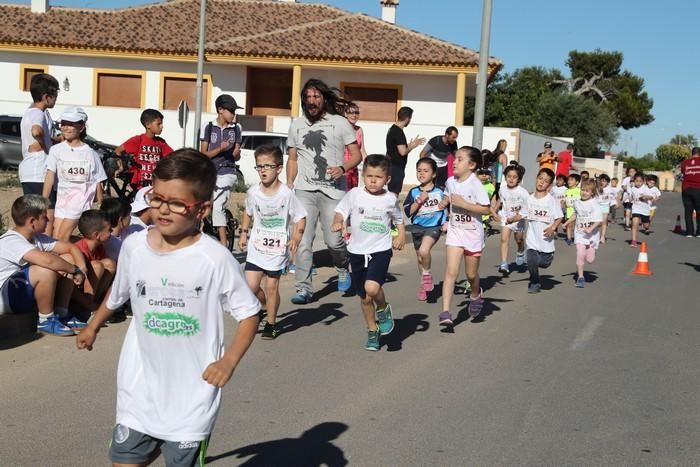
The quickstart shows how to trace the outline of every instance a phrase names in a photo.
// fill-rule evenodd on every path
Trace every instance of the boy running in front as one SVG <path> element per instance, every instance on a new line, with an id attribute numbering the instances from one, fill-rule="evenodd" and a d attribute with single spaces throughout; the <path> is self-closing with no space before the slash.
<path id="1" fill-rule="evenodd" d="M 287 266 L 289 255 L 295 254 L 305 226 L 306 210 L 289 188 L 278 179 L 283 166 L 283 156 L 279 147 L 273 144 L 259 146 L 255 151 L 255 166 L 261 181 L 248 189 L 245 204 L 245 210 L 239 240 L 239 247 L 243 250 L 247 249 L 245 276 L 250 288 L 265 306 L 267 313 L 267 320 L 262 333 L 262 339 L 271 340 L 276 338 L 280 332 L 275 324 L 280 301 L 279 290 L 279 279 Z M 262 277 L 266 277 L 265 290 L 261 289 Z"/>
<path id="2" fill-rule="evenodd" d="M 353 188 L 344 196 L 335 209 L 335 217 L 331 228 L 332 232 L 341 232 L 349 218 L 350 224 L 348 228 L 350 235 L 347 246 L 351 269 L 352 283 L 355 284 L 368 330 L 368 337 L 365 349 L 371 351 L 378 351 L 380 347 L 379 336 L 391 333 L 394 328 L 394 323 L 391 306 L 386 300 L 382 286 L 386 279 L 393 248 L 401 251 L 405 243 L 405 230 L 402 214 L 398 206 L 397 196 L 384 188 L 389 180 L 389 163 L 385 155 L 371 154 L 364 160 L 362 172 L 364 187 Z M 392 239 L 391 232 L 392 224 L 398 229 L 399 235 Z"/>
<path id="3" fill-rule="evenodd" d="M 651 212 L 651 204 L 655 201 L 656 197 L 655 192 L 651 190 L 645 182 L 644 175 L 640 172 L 636 172 L 632 180 L 632 185 L 629 189 L 629 198 L 632 203 L 631 209 L 632 217 L 632 223 L 630 247 L 638 247 L 638 242 L 637 240 L 640 223 L 645 230 L 645 233 L 648 233 L 651 220 L 650 216 Z"/>
<path id="4" fill-rule="evenodd" d="M 91 350 L 101 325 L 113 312 L 130 299 L 133 316 L 122 347 L 117 376 L 117 414 L 110 447 L 110 457 L 114 465 L 147 465 L 162 451 L 166 465 L 203 466 L 207 444 L 219 409 L 222 387 L 229 381 L 255 335 L 259 322 L 257 314 L 261 306 L 246 283 L 238 263 L 222 245 L 198 230 L 197 225 L 210 211 L 216 171 L 210 160 L 193 149 L 181 149 L 159 162 L 153 173 L 153 190 L 147 195 L 155 226 L 129 236 L 123 244 L 114 283 L 110 294 L 89 324 L 76 338 L 78 348 Z M 239 323 L 232 342 L 224 352 L 224 324 L 222 311 L 230 313 Z"/>

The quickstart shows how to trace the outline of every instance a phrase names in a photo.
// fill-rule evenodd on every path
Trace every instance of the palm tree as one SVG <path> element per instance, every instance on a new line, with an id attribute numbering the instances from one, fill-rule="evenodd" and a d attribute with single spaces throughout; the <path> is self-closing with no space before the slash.
<path id="1" fill-rule="evenodd" d="M 696 136 L 692 134 L 682 135 L 683 134 L 678 134 L 670 139 L 669 144 L 674 144 L 678 145 L 685 146 L 692 149 L 692 147 L 698 146 L 698 140 Z"/>

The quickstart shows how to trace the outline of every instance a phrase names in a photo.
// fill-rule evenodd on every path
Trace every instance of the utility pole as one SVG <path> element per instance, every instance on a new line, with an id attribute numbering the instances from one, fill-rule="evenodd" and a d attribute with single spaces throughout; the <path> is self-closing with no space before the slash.
<path id="1" fill-rule="evenodd" d="M 199 129 L 201 128 L 202 110 L 203 71 L 204 57 L 206 34 L 206 0 L 200 0 L 199 42 L 196 85 L 195 90 L 195 111 L 193 148 L 198 149 L 199 147 Z"/>
<path id="2" fill-rule="evenodd" d="M 472 146 L 481 149 L 483 142 L 483 136 L 486 94 L 486 90 L 488 82 L 488 64 L 489 52 L 490 32 L 492 12 L 492 0 L 483 0 L 483 7 L 479 59 L 479 65 L 476 83 L 477 84 L 473 131 Z"/>

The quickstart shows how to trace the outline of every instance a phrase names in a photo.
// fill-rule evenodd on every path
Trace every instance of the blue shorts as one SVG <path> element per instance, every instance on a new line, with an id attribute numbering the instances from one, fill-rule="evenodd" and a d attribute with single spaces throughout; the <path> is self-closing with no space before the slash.
<path id="1" fill-rule="evenodd" d="M 362 298 L 366 297 L 364 286 L 365 280 L 370 280 L 379 283 L 381 287 L 385 281 L 391 258 L 393 254 L 392 250 L 377 252 L 366 255 L 348 253 L 351 272 L 352 283 L 356 286 L 356 294 Z"/>
<path id="2" fill-rule="evenodd" d="M 42 196 L 43 190 L 43 182 L 25 182 L 21 183 L 24 195 L 33 194 L 37 195 Z M 57 194 L 55 185 L 49 196 L 49 209 L 55 209 Z"/>
<path id="3" fill-rule="evenodd" d="M 3 288 L 3 293 L 8 300 L 7 303 L 12 313 L 19 314 L 30 313 L 37 314 L 38 310 L 34 294 L 34 290 L 29 279 L 29 265 L 27 265 L 8 278 Z"/>
<path id="4" fill-rule="evenodd" d="M 245 271 L 263 272 L 263 274 L 269 277 L 274 278 L 280 278 L 283 273 L 283 270 L 278 270 L 274 271 L 266 270 L 250 262 L 246 262 L 244 268 Z"/>

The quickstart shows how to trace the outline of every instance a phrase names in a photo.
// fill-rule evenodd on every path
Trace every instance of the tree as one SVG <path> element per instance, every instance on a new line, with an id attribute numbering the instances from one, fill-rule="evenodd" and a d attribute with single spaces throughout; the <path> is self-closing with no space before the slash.
<path id="1" fill-rule="evenodd" d="M 577 155 L 587 157 L 594 156 L 600 147 L 613 145 L 617 138 L 617 131 L 614 117 L 605 107 L 601 106 L 592 100 L 579 95 L 550 92 L 541 98 L 535 107 L 535 111 L 539 117 L 539 124 L 544 134 L 556 136 L 574 136 Z"/>
<path id="2" fill-rule="evenodd" d="M 608 52 L 597 49 L 592 52 L 570 51 L 568 59 L 566 63 L 571 72 L 571 80 L 580 83 L 574 92 L 578 92 L 599 102 L 610 110 L 615 117 L 617 126 L 626 129 L 635 128 L 652 122 L 654 118 L 651 112 L 653 101 L 644 90 L 644 80 L 630 72 L 621 69 L 624 55 L 620 52 Z"/>
<path id="3" fill-rule="evenodd" d="M 670 139 L 669 144 L 672 144 L 685 146 L 691 149 L 694 147 L 698 146 L 698 139 L 693 134 L 681 135 L 683 134 L 678 134 Z"/>
<path id="4" fill-rule="evenodd" d="M 649 171 L 662 171 L 669 170 L 671 167 L 664 162 L 659 160 L 654 153 L 648 153 L 641 157 L 626 156 L 621 153 L 617 155 L 617 160 L 625 163 L 625 167 L 633 167 L 644 172 Z"/>
<path id="5" fill-rule="evenodd" d="M 564 78 L 557 69 L 546 69 L 542 67 L 523 67 L 511 74 L 499 75 L 488 85 L 485 112 L 485 125 L 521 128 L 535 132 L 542 132 L 544 128 L 541 127 L 536 109 L 536 105 L 543 96 L 550 93 L 552 88 L 551 82 Z M 473 125 L 474 97 L 468 97 L 465 103 L 465 124 Z"/>
<path id="6" fill-rule="evenodd" d="M 691 151 L 689 147 L 678 144 L 662 144 L 656 148 L 656 155 L 657 159 L 665 164 L 668 169 L 676 167 L 684 160 L 690 157 Z"/>

